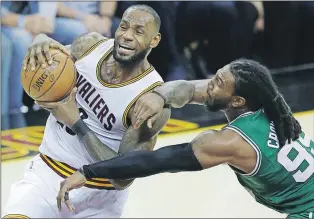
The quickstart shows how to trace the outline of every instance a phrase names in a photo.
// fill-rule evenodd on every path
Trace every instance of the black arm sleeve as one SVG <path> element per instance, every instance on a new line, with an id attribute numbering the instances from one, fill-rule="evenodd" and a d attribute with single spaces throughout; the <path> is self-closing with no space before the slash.
<path id="1" fill-rule="evenodd" d="M 159 149 L 155 151 L 143 151 L 131 152 L 115 158 L 106 161 L 102 161 L 94 164 L 88 165 L 83 165 L 83 170 L 86 178 L 98 178 L 121 179 L 126 179 L 144 177 L 160 173 L 167 172 L 194 171 L 202 170 L 203 169 L 201 165 L 195 156 L 190 144 L 179 144 L 181 145 L 170 146 Z"/>

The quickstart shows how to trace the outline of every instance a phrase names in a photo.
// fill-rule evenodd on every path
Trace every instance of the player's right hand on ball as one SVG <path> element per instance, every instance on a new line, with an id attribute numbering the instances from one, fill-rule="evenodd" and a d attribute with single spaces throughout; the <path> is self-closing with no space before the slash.
<path id="1" fill-rule="evenodd" d="M 66 54 L 70 56 L 70 52 L 61 44 L 44 34 L 38 34 L 34 39 L 31 45 L 30 45 L 23 61 L 23 69 L 26 70 L 28 66 L 31 71 L 34 71 L 36 66 L 40 64 L 42 68 L 45 68 L 47 62 L 50 66 L 52 63 L 52 59 L 49 50 L 51 48 L 59 49 L 60 50 Z"/>

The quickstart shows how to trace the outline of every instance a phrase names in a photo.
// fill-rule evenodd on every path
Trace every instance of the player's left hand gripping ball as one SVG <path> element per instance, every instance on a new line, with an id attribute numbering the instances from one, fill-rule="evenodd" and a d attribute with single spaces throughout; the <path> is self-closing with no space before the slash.
<path id="1" fill-rule="evenodd" d="M 73 212 L 75 210 L 71 203 L 70 204 L 69 195 L 69 191 L 73 190 L 71 189 L 76 189 L 81 187 L 84 186 L 87 180 L 84 175 L 83 175 L 78 171 L 73 174 L 60 183 L 60 189 L 57 198 L 57 205 L 60 212 L 62 203 L 65 203 L 69 210 Z"/>
<path id="2" fill-rule="evenodd" d="M 80 114 L 77 105 L 75 97 L 76 97 L 77 88 L 75 87 L 70 94 L 64 99 L 58 102 L 49 102 L 51 103 L 36 101 L 36 105 L 37 104 L 43 108 L 51 112 L 59 122 L 61 122 L 69 127 L 72 127 L 80 118 Z"/>

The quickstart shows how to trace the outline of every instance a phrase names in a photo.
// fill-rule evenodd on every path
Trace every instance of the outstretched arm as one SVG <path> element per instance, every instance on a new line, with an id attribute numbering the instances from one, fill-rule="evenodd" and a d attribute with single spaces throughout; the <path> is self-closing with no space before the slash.
<path id="1" fill-rule="evenodd" d="M 119 149 L 119 154 L 121 155 L 132 151 L 149 150 L 153 150 L 157 139 L 158 134 L 166 124 L 170 117 L 170 108 L 164 108 L 162 112 L 157 119 L 150 130 L 145 123 L 138 129 L 133 128 L 132 126 L 128 128 L 121 142 Z M 96 162 L 107 160 L 118 156 L 118 154 L 109 147 L 101 142 L 94 133 L 90 130 L 80 133 L 81 127 L 76 131 L 80 132 L 78 134 L 82 136 L 82 140 L 84 143 L 85 147 Z M 110 180 L 116 189 L 124 189 L 132 183 L 134 178 L 127 180 Z M 81 121 L 81 125 L 87 129 L 87 126 Z"/>
<path id="2" fill-rule="evenodd" d="M 168 104 L 176 108 L 180 108 L 189 103 L 190 104 L 202 104 L 205 102 L 207 95 L 206 93 L 209 81 L 209 79 L 204 79 L 206 80 L 197 80 L 189 81 L 181 80 L 168 82 L 159 87 L 156 88 L 155 91 L 162 95 L 165 99 L 166 100 L 165 104 Z"/>
<path id="3" fill-rule="evenodd" d="M 165 172 L 197 171 L 204 169 L 210 168 L 219 164 L 231 162 L 236 152 L 236 147 L 229 145 L 231 141 L 226 141 L 226 137 L 228 136 L 230 131 L 216 132 L 218 131 L 208 131 L 195 138 L 191 143 L 165 147 L 152 152 L 147 151 L 131 152 L 122 156 L 106 161 L 84 166 L 81 170 L 84 174 L 86 178 L 100 177 L 104 177 L 116 179 L 122 179 L 144 177 Z"/>
<path id="4" fill-rule="evenodd" d="M 165 105 L 170 105 L 175 108 L 180 108 L 189 103 L 192 104 L 203 104 L 207 97 L 207 89 L 210 78 L 205 80 L 201 80 L 187 81 L 183 80 L 173 81 L 165 83 L 161 86 L 154 89 L 153 91 L 143 95 L 137 101 L 134 108 L 135 117 L 137 118 L 133 123 L 132 121 L 133 126 L 137 128 L 146 120 L 149 127 L 151 127 L 151 125 L 155 120 Z"/>
<path id="5" fill-rule="evenodd" d="M 131 152 L 107 161 L 104 161 L 89 165 L 85 165 L 78 171 L 62 182 L 57 199 L 59 209 L 61 208 L 61 204 L 64 200 L 70 210 L 72 208 L 68 199 L 64 199 L 66 193 L 74 188 L 78 188 L 84 185 L 88 178 L 99 177 L 118 179 L 123 179 L 144 177 L 156 174 L 167 172 L 198 171 L 216 166 L 220 164 L 227 163 L 235 166 L 245 172 L 249 172 L 252 168 L 252 164 L 257 159 L 249 154 L 255 152 L 241 137 L 241 136 L 230 130 L 224 130 L 222 131 L 208 131 L 203 133 L 198 136 L 189 144 L 184 144 L 173 146 L 164 147 L 155 151 L 143 151 Z"/>
<path id="6" fill-rule="evenodd" d="M 72 129 L 78 136 L 84 144 L 87 150 L 96 163 L 97 162 L 110 159 L 118 156 L 118 153 L 105 144 L 101 142 L 98 138 L 80 118 L 80 115 L 77 107 L 75 98 L 77 89 L 75 88 L 71 93 L 67 99 L 58 103 L 42 103 L 36 102 L 41 106 L 50 110 L 57 120 L 63 123 Z M 166 124 L 171 114 L 170 108 L 164 108 L 151 129 L 147 128 L 147 124 L 143 124 L 138 130 L 132 127 L 128 128 L 121 142 L 119 149 L 119 154 L 123 154 L 130 151 L 139 150 L 152 150 L 156 142 L 156 137 L 158 134 Z M 131 182 L 123 182 L 111 181 L 117 189 L 122 189 Z M 131 120 L 135 120 L 133 109 L 131 109 L 128 115 Z"/>

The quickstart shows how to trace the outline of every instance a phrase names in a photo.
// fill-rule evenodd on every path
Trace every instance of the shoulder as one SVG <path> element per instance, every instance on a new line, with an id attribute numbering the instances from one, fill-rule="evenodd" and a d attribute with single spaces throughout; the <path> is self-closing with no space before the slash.
<path id="1" fill-rule="evenodd" d="M 107 38 L 98 33 L 94 32 L 90 32 L 82 35 L 75 39 L 71 45 L 71 53 L 73 57 L 77 60 L 79 59 L 93 47 L 99 43 L 102 42 L 109 40 L 109 38 Z"/>
<path id="2" fill-rule="evenodd" d="M 201 150 L 206 153 L 210 153 L 215 152 L 219 153 L 219 151 L 227 155 L 234 155 L 238 154 L 241 149 L 241 148 L 245 142 L 241 136 L 237 133 L 231 130 L 227 129 L 222 129 L 224 130 L 209 130 L 205 131 L 200 134 L 195 138 L 193 140 L 191 143 L 193 148 Z"/>
<path id="3" fill-rule="evenodd" d="M 210 168 L 217 165 L 227 163 L 234 166 L 238 167 L 242 170 L 246 172 L 250 172 L 254 166 L 256 162 L 256 156 L 254 150 L 243 140 L 241 136 L 231 130 L 224 130 L 218 131 L 212 130 L 206 131 L 197 136 L 191 143 L 192 150 L 199 161 L 204 168 Z"/>

